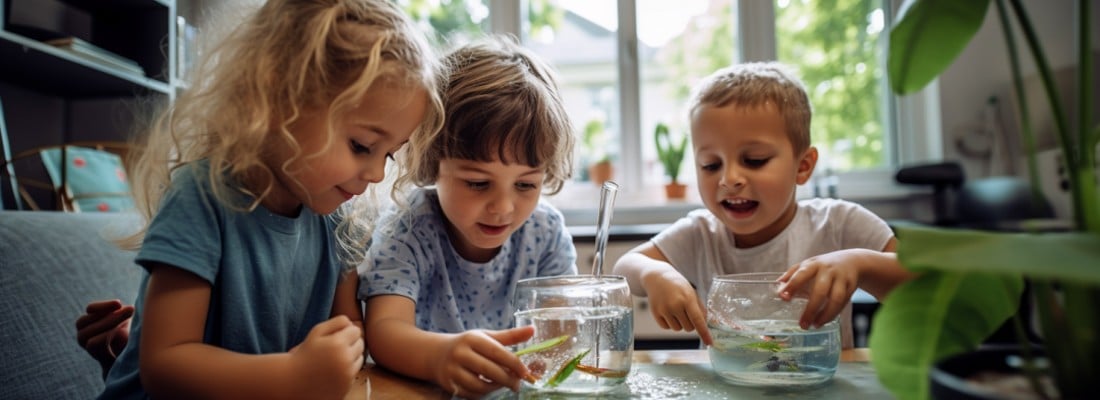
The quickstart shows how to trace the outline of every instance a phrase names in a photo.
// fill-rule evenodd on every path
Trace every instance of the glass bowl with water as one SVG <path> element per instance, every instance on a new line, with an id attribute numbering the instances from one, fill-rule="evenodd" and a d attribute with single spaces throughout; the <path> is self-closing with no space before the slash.
<path id="1" fill-rule="evenodd" d="M 591 275 L 532 278 L 519 281 L 513 300 L 516 326 L 534 325 L 534 338 L 516 347 L 517 353 L 533 374 L 524 388 L 524 392 L 547 393 L 592 394 L 607 393 L 623 387 L 631 368 L 633 348 L 633 302 L 625 279 L 621 276 L 605 275 L 598 277 Z"/>
<path id="2" fill-rule="evenodd" d="M 791 301 L 784 301 L 778 295 L 780 273 L 746 273 L 717 276 L 713 279 L 707 299 L 707 325 L 714 342 L 709 348 L 709 355 L 714 371 L 724 381 L 740 386 L 769 387 L 815 386 L 831 380 L 839 364 L 841 348 L 839 318 L 819 327 L 803 330 L 799 325 L 798 320 L 806 305 L 807 300 L 796 295 Z"/>

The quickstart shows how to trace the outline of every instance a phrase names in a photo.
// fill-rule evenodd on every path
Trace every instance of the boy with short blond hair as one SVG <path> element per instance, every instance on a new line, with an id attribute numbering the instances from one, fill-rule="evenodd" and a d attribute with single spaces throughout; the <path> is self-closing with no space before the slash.
<path id="1" fill-rule="evenodd" d="M 740 64 L 718 70 L 701 82 L 692 96 L 689 111 L 699 193 L 706 209 L 695 210 L 618 260 L 612 272 L 626 277 L 634 294 L 649 297 L 655 319 L 662 328 L 688 331 L 697 330 L 704 344 L 712 344 L 703 306 L 713 276 L 735 273 L 783 271 L 779 295 L 787 301 L 801 291 L 809 298 L 799 322 L 803 329 L 823 325 L 841 315 L 843 348 L 852 348 L 849 299 L 858 287 L 881 299 L 898 284 L 911 276 L 897 261 L 894 252 L 898 243 L 887 223 L 857 203 L 834 199 L 795 200 L 796 187 L 810 180 L 819 155 L 810 142 L 811 106 L 803 84 L 787 66 L 774 62 Z"/>

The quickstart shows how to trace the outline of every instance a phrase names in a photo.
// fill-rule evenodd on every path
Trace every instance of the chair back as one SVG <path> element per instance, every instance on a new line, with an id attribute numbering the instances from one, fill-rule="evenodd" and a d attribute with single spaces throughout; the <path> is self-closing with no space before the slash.
<path id="1" fill-rule="evenodd" d="M 113 141 L 87 141 L 37 147 L 19 153 L 0 163 L 0 176 L 9 181 L 18 209 L 41 210 L 56 210 L 72 212 L 103 211 L 124 211 L 134 207 L 126 167 L 123 161 L 129 149 L 129 143 Z M 45 170 L 44 178 L 36 178 L 36 174 L 28 173 L 34 169 Z M 39 205 L 39 200 L 44 198 L 52 199 L 52 203 L 44 207 Z"/>

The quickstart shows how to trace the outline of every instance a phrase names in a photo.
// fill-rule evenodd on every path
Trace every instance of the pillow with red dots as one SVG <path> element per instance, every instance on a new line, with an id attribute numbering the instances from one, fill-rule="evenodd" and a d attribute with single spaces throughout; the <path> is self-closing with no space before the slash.
<path id="1" fill-rule="evenodd" d="M 85 147 L 69 146 L 66 151 L 66 162 L 69 197 L 74 200 L 72 206 L 75 211 L 97 211 L 102 212 L 125 211 L 134 207 L 127 176 L 120 157 L 116 154 Z M 60 186 L 61 182 L 61 150 L 56 148 L 41 151 L 44 165 L 54 184 Z"/>

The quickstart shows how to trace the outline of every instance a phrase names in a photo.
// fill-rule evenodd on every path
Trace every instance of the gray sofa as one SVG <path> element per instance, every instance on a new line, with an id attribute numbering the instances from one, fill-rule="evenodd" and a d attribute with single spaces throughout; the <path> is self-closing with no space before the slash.
<path id="1" fill-rule="evenodd" d="M 134 253 L 121 250 L 106 239 L 135 225 L 137 218 L 133 214 L 0 211 L 0 285 L 2 325 L 0 329 L 0 399 L 92 399 L 104 388 L 99 365 L 78 346 L 75 337 L 75 321 L 89 301 L 117 298 L 129 304 L 133 303 L 143 271 L 133 263 Z"/>

